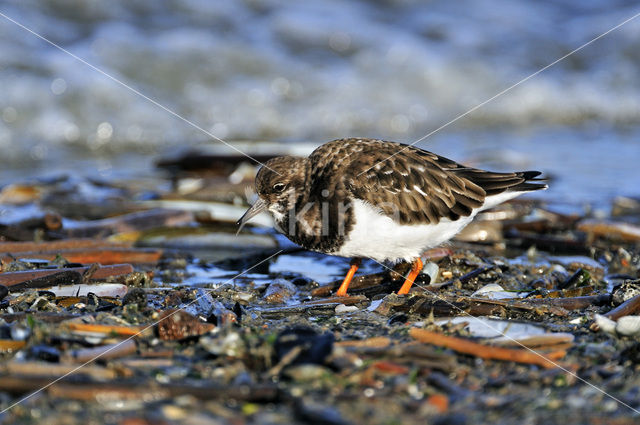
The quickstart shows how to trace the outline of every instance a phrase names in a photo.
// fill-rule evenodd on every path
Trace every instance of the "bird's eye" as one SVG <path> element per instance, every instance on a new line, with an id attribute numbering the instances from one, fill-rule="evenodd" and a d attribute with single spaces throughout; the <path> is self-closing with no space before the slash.
<path id="1" fill-rule="evenodd" d="M 283 183 L 277 183 L 273 185 L 273 190 L 276 192 L 281 192 L 285 189 L 286 185 Z"/>

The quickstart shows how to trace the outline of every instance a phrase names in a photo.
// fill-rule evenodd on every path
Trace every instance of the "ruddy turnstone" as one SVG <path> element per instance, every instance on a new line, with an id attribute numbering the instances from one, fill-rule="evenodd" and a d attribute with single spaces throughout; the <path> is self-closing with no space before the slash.
<path id="1" fill-rule="evenodd" d="M 407 294 L 422 267 L 421 253 L 450 239 L 469 223 L 478 212 L 492 207 L 526 192 L 548 188 L 545 184 L 537 183 L 540 171 L 497 173 L 465 166 L 433 153 L 412 146 L 379 140 L 350 138 L 331 141 L 319 147 L 307 158 L 284 156 L 271 159 L 258 171 L 255 182 L 258 199 L 237 222 L 241 227 L 254 216 L 265 210 L 271 213 L 279 231 L 303 248 L 327 254 L 352 258 L 350 269 L 336 294 L 344 297 L 363 256 L 380 262 L 405 260 L 413 265 L 398 294 Z"/>

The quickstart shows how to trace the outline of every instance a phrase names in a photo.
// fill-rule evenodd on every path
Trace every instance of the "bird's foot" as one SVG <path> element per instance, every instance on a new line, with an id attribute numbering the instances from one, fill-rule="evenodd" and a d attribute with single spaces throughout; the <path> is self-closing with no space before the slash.
<path id="1" fill-rule="evenodd" d="M 348 296 L 347 291 L 349 285 L 359 267 L 361 263 L 361 259 L 357 258 L 351 260 L 350 264 L 350 268 L 341 285 L 336 293 L 336 295 L 341 297 Z"/>
<path id="2" fill-rule="evenodd" d="M 412 286 L 415 280 L 418 275 L 422 270 L 424 266 L 422 259 L 418 257 L 413 261 L 411 270 L 402 286 L 398 292 L 398 296 L 399 295 L 407 294 Z"/>

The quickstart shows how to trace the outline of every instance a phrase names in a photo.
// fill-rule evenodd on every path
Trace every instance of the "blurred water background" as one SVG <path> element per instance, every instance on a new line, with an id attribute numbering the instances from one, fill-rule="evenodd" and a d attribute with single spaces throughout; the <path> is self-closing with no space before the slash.
<path id="1" fill-rule="evenodd" d="M 235 151 L 6 19 L 11 18 L 218 137 L 231 143 L 242 140 L 321 144 L 334 138 L 353 136 L 373 137 L 411 143 L 640 11 L 636 1 L 548 1 L 504 0 L 420 1 L 404 0 L 350 1 L 208 0 L 123 1 L 75 0 L 1 0 L 0 17 L 0 184 L 23 178 L 68 173 L 111 177 L 153 174 L 153 161 L 168 151 L 191 146 L 217 145 L 222 153 Z M 551 200 L 606 205 L 617 195 L 639 195 L 640 125 L 640 17 L 420 142 L 419 146 L 471 164 L 496 169 L 540 169 L 555 178 L 546 196 Z"/>

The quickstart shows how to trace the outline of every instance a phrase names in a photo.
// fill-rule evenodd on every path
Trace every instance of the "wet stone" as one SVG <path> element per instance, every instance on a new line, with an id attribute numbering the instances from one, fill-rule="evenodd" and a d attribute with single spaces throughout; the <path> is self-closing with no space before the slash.
<path id="1" fill-rule="evenodd" d="M 640 342 L 636 342 L 623 350 L 622 350 L 620 354 L 621 358 L 629 361 L 634 364 L 640 364 Z"/>
<path id="2" fill-rule="evenodd" d="M 29 280 L 12 286 L 12 290 L 42 288 L 57 286 L 68 286 L 81 284 L 83 282 L 82 275 L 75 271 L 60 270 L 62 271 L 53 274 Z"/>
<path id="3" fill-rule="evenodd" d="M 55 299 L 56 298 L 56 294 L 54 292 L 46 290 L 41 290 L 43 291 L 37 291 L 38 296 L 41 297 L 48 299 L 50 301 Z"/>
<path id="4" fill-rule="evenodd" d="M 299 348 L 300 352 L 291 362 L 291 364 L 311 363 L 322 364 L 331 352 L 334 340 L 333 333 L 319 333 L 310 328 L 297 327 L 282 331 L 278 336 L 275 342 L 274 346 L 276 357 L 280 362 L 292 349 Z"/>
<path id="5" fill-rule="evenodd" d="M 48 362 L 58 363 L 60 360 L 61 355 L 60 352 L 57 348 L 45 345 L 39 344 L 32 346 L 29 350 L 28 357 L 32 359 Z"/>
<path id="6" fill-rule="evenodd" d="M 314 382 L 332 375 L 331 370 L 324 366 L 312 364 L 303 364 L 299 365 L 288 367 L 284 373 L 288 377 L 298 382 Z"/>
<path id="7" fill-rule="evenodd" d="M 7 324 L 2 323 L 1 325 L 0 323 L 0 339 L 5 340 L 11 339 L 11 326 Z"/>
<path id="8" fill-rule="evenodd" d="M 141 288 L 131 288 L 127 293 L 122 300 L 122 305 L 128 305 L 133 304 L 137 305 L 139 309 L 144 309 L 147 305 L 147 294 L 145 290 Z"/>
<path id="9" fill-rule="evenodd" d="M 291 282 L 285 279 L 281 278 L 277 278 L 272 282 L 268 286 L 263 297 L 266 302 L 273 304 L 281 304 L 291 299 L 297 290 L 295 285 Z"/>
<path id="10" fill-rule="evenodd" d="M 245 354 L 247 347 L 240 333 L 234 330 L 227 328 L 225 332 L 216 334 L 215 336 L 205 336 L 201 338 L 199 342 L 203 346 L 205 350 L 212 354 L 219 356 L 237 357 L 241 357 Z"/>
<path id="11" fill-rule="evenodd" d="M 301 287 L 308 287 L 317 286 L 318 284 L 317 282 L 312 279 L 306 277 L 300 276 L 292 279 L 291 278 L 291 282 L 296 286 Z"/>
<path id="12" fill-rule="evenodd" d="M 319 403 L 308 400 L 309 401 L 300 401 L 295 404 L 294 412 L 297 418 L 304 423 L 311 423 L 327 425 L 349 425 L 351 422 L 346 421 L 336 409 Z"/>
<path id="13" fill-rule="evenodd" d="M 396 313 L 391 316 L 387 322 L 388 325 L 400 325 L 406 323 L 408 320 L 408 316 L 404 313 Z"/>

